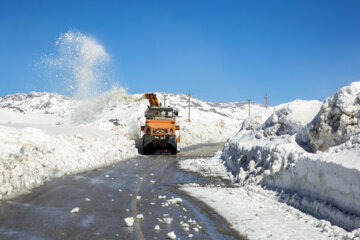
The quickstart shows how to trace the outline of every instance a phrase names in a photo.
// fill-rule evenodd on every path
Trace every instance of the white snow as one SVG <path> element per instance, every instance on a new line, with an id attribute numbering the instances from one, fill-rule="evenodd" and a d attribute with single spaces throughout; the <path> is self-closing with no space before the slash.
<path id="1" fill-rule="evenodd" d="M 144 218 L 143 214 L 139 214 L 135 217 L 138 219 L 144 219 Z"/>
<path id="2" fill-rule="evenodd" d="M 166 224 L 170 225 L 172 223 L 173 219 L 174 218 L 169 218 L 171 217 L 167 218 L 163 218 L 163 222 Z"/>
<path id="3" fill-rule="evenodd" d="M 170 231 L 167 235 L 169 239 L 176 239 L 176 236 L 174 232 L 172 231 L 171 233 Z"/>
<path id="4" fill-rule="evenodd" d="M 75 207 L 77 208 L 73 208 L 71 211 L 71 215 L 72 214 L 78 213 L 80 209 L 78 208 L 80 207 Z"/>
<path id="5" fill-rule="evenodd" d="M 180 223 L 183 228 L 185 232 L 189 232 L 189 224 L 185 223 Z"/>
<path id="6" fill-rule="evenodd" d="M 155 225 L 154 230 L 157 231 L 161 230 L 159 225 Z"/>
<path id="7" fill-rule="evenodd" d="M 350 114 L 359 110 L 351 105 L 357 105 L 356 99 L 359 95 L 358 84 L 351 84 L 350 86 L 343 88 L 326 100 L 319 112 L 315 111 L 321 105 L 314 102 L 298 101 L 279 106 L 275 109 L 274 113 L 269 116 L 265 122 L 250 130 L 243 129 L 225 145 L 221 157 L 235 174 L 238 181 L 247 183 L 254 182 L 289 192 L 295 192 L 303 196 L 328 202 L 340 209 L 358 215 L 360 214 L 360 206 L 358 200 L 360 196 L 360 185 L 358 181 L 360 174 L 360 162 L 356 160 L 360 159 L 360 135 L 348 121 L 343 121 L 343 126 L 338 129 L 349 129 L 344 131 L 349 135 L 338 133 L 334 135 L 328 132 L 328 128 L 318 124 L 327 109 L 346 109 L 339 112 L 346 112 Z M 315 205 L 310 207 L 305 201 L 297 207 L 313 212 L 320 217 L 326 218 L 333 223 L 348 229 L 360 228 L 359 218 L 349 216 L 333 209 L 329 215 L 329 208 L 322 209 Z M 311 153 L 304 150 L 308 149 L 306 137 L 309 133 L 311 146 L 326 146 L 322 143 L 330 143 L 328 151 Z M 320 137 L 316 138 L 311 137 L 315 130 Z M 357 115 L 353 114 L 351 118 L 357 122 Z M 343 135 L 344 139 L 340 140 L 339 136 Z M 346 95 L 346 100 L 340 97 Z M 317 139 L 315 144 L 312 139 Z"/>
<path id="8" fill-rule="evenodd" d="M 227 141 L 222 151 L 215 154 L 213 158 L 187 160 L 180 162 L 180 166 L 185 169 L 203 174 L 229 178 L 243 188 L 237 189 L 224 189 L 213 186 L 205 188 L 197 187 L 186 188 L 191 194 L 205 201 L 216 209 L 241 231 L 248 234 L 251 239 L 262 239 L 267 237 L 292 239 L 296 239 L 296 234 L 308 232 L 310 239 L 352 239 L 360 236 L 360 180 L 360 104 L 360 82 L 355 82 L 341 89 L 323 103 L 316 101 L 296 101 L 280 105 L 258 113 L 245 120 L 239 132 Z M 259 222 L 266 221 L 268 215 L 268 228 Z M 284 221 L 288 211 L 290 220 Z M 250 219 L 241 220 L 242 216 L 246 216 Z M 258 209 L 251 206 L 262 205 Z M 312 216 L 299 211 L 309 212 Z M 267 231 L 273 235 L 267 236 Z M 255 217 L 260 216 L 258 222 Z M 271 191 L 264 189 L 270 187 Z"/>
<path id="9" fill-rule="evenodd" d="M 339 227 L 333 226 L 328 221 L 319 220 L 298 210 L 278 201 L 276 195 L 257 187 L 242 188 L 204 187 L 192 185 L 188 185 L 181 188 L 193 196 L 198 198 L 204 201 L 219 212 L 223 216 L 241 233 L 246 235 L 251 239 L 325 239 L 347 239 L 348 233 Z M 355 231 L 351 236 L 358 236 Z"/>
<path id="10" fill-rule="evenodd" d="M 167 200 L 167 203 L 171 205 L 177 204 L 175 205 L 181 205 L 182 203 L 182 199 L 180 198 L 176 198 L 172 197 L 172 198 Z"/>
<path id="11" fill-rule="evenodd" d="M 77 100 L 53 93 L 43 93 L 33 92 L 26 94 L 17 94 L 6 96 L 0 98 L 0 168 L 3 172 L 0 176 L 0 199 L 6 199 L 28 191 L 50 179 L 109 165 L 127 158 L 134 157 L 139 153 L 135 143 L 141 138 L 140 127 L 145 121 L 144 112 L 148 105 L 148 101 L 144 99 L 142 94 L 128 95 L 123 88 L 115 88 L 94 99 Z M 212 103 L 191 98 L 191 123 L 187 122 L 187 99 L 185 95 L 177 94 L 167 94 L 167 104 L 178 108 L 181 116 L 178 120 L 181 128 L 181 148 L 200 143 L 223 141 L 232 136 L 234 130 L 240 126 L 247 113 L 247 109 L 243 103 Z M 264 108 L 254 103 L 253 110 L 257 111 Z M 163 99 L 163 93 L 157 93 L 159 100 Z M 155 183 L 152 179 L 150 183 Z M 105 177 L 110 178 L 109 174 Z"/>
<path id="12" fill-rule="evenodd" d="M 238 129 L 242 122 L 247 116 L 248 112 L 247 103 L 216 103 L 199 100 L 195 98 L 191 98 L 190 104 L 191 112 L 191 121 L 188 123 L 188 99 L 186 95 L 169 93 L 156 93 L 160 101 L 164 99 L 164 94 L 166 94 L 166 105 L 176 107 L 179 111 L 179 115 L 178 122 L 181 129 L 180 133 L 181 139 L 181 147 L 185 147 L 197 144 L 215 142 L 222 142 L 233 135 L 234 129 Z M 255 113 L 266 108 L 254 103 L 251 107 L 253 113 Z M 147 101 L 144 100 L 140 103 L 147 105 Z"/>
<path id="13" fill-rule="evenodd" d="M 252 236 L 251 231 L 255 231 L 265 238 L 296 238 L 297 231 L 286 231 L 289 227 L 297 225 L 309 233 L 309 237 L 328 238 L 359 238 L 360 220 L 360 122 L 360 82 L 355 82 L 337 91 L 324 102 L 299 100 L 266 109 L 259 105 L 253 104 L 252 109 L 253 115 L 247 119 L 247 105 L 243 103 L 213 103 L 191 98 L 191 121 L 187 122 L 187 96 L 179 94 L 167 94 L 167 104 L 179 109 L 180 116 L 177 122 L 180 124 L 181 148 L 201 143 L 228 141 L 222 150 L 209 159 L 183 160 L 179 165 L 183 168 L 207 175 L 228 178 L 243 188 L 235 189 L 224 189 L 217 186 L 202 187 L 196 186 L 185 187 L 191 194 L 204 199 L 243 231 Z M 77 100 L 51 93 L 14 94 L 0 98 L 0 199 L 6 199 L 28 191 L 52 178 L 109 165 L 137 155 L 138 151 L 136 145 L 141 137 L 140 127 L 145 121 L 144 112 L 149 102 L 140 94 L 128 95 L 123 89 L 115 88 L 97 98 L 85 100 Z M 272 215 L 275 221 L 290 219 L 270 235 L 266 235 L 269 228 L 273 229 L 269 219 L 267 228 L 265 223 Z M 170 198 L 161 205 L 181 204 L 181 199 Z M 241 216 L 239 212 L 252 220 L 244 218 L 241 224 L 237 222 Z M 259 224 L 257 218 L 262 216 L 265 224 Z M 163 99 L 164 93 L 157 93 L 159 100 Z M 313 217 L 305 214 L 299 210 L 311 213 Z M 159 200 L 167 197 L 159 195 Z"/>
<path id="14" fill-rule="evenodd" d="M 134 218 L 132 217 L 127 217 L 129 218 L 125 218 L 124 220 L 127 227 L 129 227 L 133 226 L 134 220 Z"/>
<path id="15" fill-rule="evenodd" d="M 351 137 L 357 133 L 360 133 L 360 82 L 353 82 L 353 83 L 342 88 L 326 100 L 322 106 L 320 111 L 313 122 L 309 133 L 310 143 L 314 150 L 325 150 L 333 146 L 339 145 L 348 141 Z"/>

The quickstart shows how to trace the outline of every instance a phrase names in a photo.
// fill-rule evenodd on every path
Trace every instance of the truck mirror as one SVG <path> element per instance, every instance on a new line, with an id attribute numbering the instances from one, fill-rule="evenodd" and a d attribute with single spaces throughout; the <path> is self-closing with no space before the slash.
<path id="1" fill-rule="evenodd" d="M 177 116 L 178 116 L 178 110 L 174 110 L 174 115 Z"/>

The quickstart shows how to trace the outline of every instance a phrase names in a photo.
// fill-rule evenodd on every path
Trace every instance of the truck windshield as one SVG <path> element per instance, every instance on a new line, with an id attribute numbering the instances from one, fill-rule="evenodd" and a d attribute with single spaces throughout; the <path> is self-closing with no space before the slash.
<path id="1" fill-rule="evenodd" d="M 157 119 L 162 119 L 173 118 L 174 116 L 173 108 L 149 108 L 148 111 L 148 115 L 147 113 L 148 118 Z"/>

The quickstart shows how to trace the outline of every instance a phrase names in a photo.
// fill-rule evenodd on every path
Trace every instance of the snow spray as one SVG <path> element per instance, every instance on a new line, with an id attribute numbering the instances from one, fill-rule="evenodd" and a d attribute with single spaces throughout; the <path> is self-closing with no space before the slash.
<path id="1" fill-rule="evenodd" d="M 106 51 L 105 48 L 94 39 L 79 32 L 68 31 L 67 33 L 61 34 L 55 44 L 56 48 L 56 52 L 53 54 L 43 58 L 43 62 L 56 70 L 56 77 L 60 79 L 65 86 L 67 91 L 76 99 L 89 99 L 100 95 L 102 88 L 107 84 L 104 80 L 106 77 L 106 68 L 109 61 L 109 56 Z"/>
<path id="2" fill-rule="evenodd" d="M 56 50 L 53 54 L 43 57 L 43 62 L 56 71 L 56 78 L 61 80 L 62 84 L 66 87 L 67 92 L 77 100 L 77 105 L 74 110 L 72 116 L 72 121 L 80 123 L 86 122 L 98 118 L 103 109 L 109 106 L 109 104 L 116 104 L 116 102 L 134 100 L 127 94 L 125 89 L 119 86 L 110 88 L 108 73 L 110 58 L 103 45 L 99 44 L 95 39 L 80 32 L 69 31 L 61 34 L 55 44 Z"/>

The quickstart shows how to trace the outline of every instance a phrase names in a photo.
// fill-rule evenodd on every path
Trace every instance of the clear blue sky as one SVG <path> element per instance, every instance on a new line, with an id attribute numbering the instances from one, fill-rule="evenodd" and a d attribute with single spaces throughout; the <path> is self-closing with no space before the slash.
<path id="1" fill-rule="evenodd" d="M 360 80 L 360 1 L 341 0 L 337 1 L 288 1 L 264 0 L 238 1 L 183 0 L 149 1 L 64 1 L 8 1 L 0 0 L 0 95 L 22 92 L 37 91 L 56 91 L 50 79 L 38 73 L 35 66 L 42 55 L 54 49 L 54 43 L 61 33 L 72 29 L 92 36 L 105 47 L 111 58 L 114 78 L 131 93 L 159 91 L 186 93 L 190 88 L 196 98 L 217 101 L 243 101 L 251 97 L 255 102 L 264 103 L 265 92 L 269 94 L 269 102 L 273 105 L 297 99 L 324 99 L 339 88 L 354 81 Z"/>

